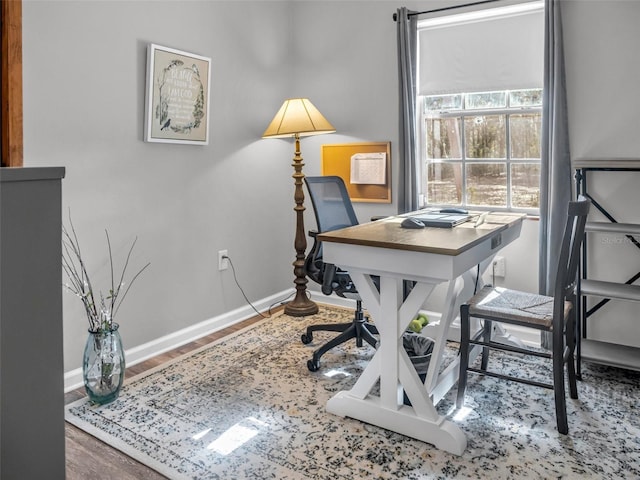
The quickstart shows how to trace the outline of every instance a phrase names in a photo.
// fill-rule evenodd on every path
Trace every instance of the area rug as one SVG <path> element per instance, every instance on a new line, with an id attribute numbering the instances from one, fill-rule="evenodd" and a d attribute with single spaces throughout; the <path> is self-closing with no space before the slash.
<path id="1" fill-rule="evenodd" d="M 303 345 L 299 339 L 308 324 L 348 321 L 349 311 L 321 306 L 320 314 L 299 318 L 279 315 L 127 381 L 117 401 L 99 408 L 82 399 L 66 407 L 66 420 L 171 479 L 314 479 L 318 480 L 464 478 L 640 478 L 640 422 L 636 413 L 640 396 L 640 373 L 588 364 L 583 367 L 583 381 L 579 383 L 579 400 L 568 400 L 569 436 L 560 435 L 556 432 L 552 392 L 542 389 L 470 374 L 465 409 L 456 411 L 453 391 L 439 403 L 438 410 L 461 428 L 468 438 L 468 447 L 461 457 L 436 449 L 432 445 L 355 420 L 326 413 L 325 404 L 334 393 L 351 386 L 374 351 L 369 346 L 358 348 L 351 342 L 324 355 L 319 372 L 310 372 L 305 365 L 314 349 L 335 334 L 317 332 L 311 345 Z M 497 369 L 542 375 L 545 371 L 539 360 L 516 359 L 516 365 L 497 353 L 491 360 Z M 455 355 L 455 343 L 448 354 Z"/>

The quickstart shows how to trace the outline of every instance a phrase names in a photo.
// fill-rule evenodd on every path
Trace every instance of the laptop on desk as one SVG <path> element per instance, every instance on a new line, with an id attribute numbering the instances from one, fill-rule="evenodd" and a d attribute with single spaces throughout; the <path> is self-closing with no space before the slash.
<path id="1" fill-rule="evenodd" d="M 411 215 L 411 217 L 419 220 L 427 227 L 452 228 L 469 220 L 473 216 L 469 214 L 450 214 L 434 212 L 428 213 L 420 213 L 415 215 Z"/>

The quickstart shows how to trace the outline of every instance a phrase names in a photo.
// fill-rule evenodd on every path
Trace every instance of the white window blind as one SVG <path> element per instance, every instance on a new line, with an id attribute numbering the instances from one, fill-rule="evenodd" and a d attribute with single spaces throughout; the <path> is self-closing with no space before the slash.
<path id="1" fill-rule="evenodd" d="M 419 48 L 418 95 L 427 95 L 481 91 L 510 90 L 543 87 L 544 9 L 542 2 L 529 2 L 514 5 L 422 20 L 418 24 Z"/>

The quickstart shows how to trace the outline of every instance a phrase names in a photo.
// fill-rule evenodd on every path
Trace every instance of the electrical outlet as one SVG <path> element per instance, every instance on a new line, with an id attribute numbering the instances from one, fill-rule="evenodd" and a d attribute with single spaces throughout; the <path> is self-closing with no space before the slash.
<path id="1" fill-rule="evenodd" d="M 226 250 L 222 250 L 218 251 L 218 270 L 221 271 L 225 270 L 229 268 L 228 251 Z"/>
<path id="2" fill-rule="evenodd" d="M 496 277 L 504 278 L 506 275 L 506 263 L 505 258 L 500 256 L 496 256 L 494 259 L 493 264 L 493 275 Z"/>

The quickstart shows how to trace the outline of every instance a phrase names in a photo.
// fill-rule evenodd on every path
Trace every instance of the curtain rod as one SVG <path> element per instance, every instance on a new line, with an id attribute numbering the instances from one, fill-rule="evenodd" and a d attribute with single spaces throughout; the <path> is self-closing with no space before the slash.
<path id="1" fill-rule="evenodd" d="M 438 12 L 457 9 L 467 7 L 496 2 L 501 0 L 482 0 L 480 1 L 458 5 L 429 10 L 425 11 L 417 12 L 409 12 L 408 15 L 410 17 L 412 16 Z M 393 20 L 397 22 L 397 13 L 393 13 Z"/>

